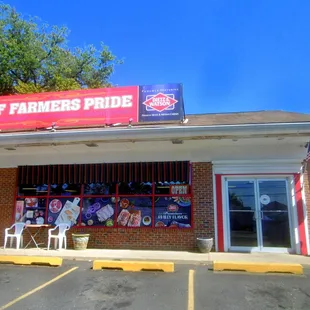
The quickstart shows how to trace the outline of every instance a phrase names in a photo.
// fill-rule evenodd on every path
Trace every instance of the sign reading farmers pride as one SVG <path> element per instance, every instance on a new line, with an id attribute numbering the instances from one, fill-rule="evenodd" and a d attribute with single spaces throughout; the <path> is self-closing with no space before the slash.
<path id="1" fill-rule="evenodd" d="M 48 127 L 55 123 L 59 126 L 64 127 L 110 124 L 119 123 L 128 123 L 131 118 L 133 122 L 138 121 L 138 86 L 133 86 L 129 87 L 123 87 L 96 89 L 56 92 L 34 94 L 6 96 L 0 97 L 0 130 L 15 129 L 31 129 L 35 128 Z"/>
<path id="2" fill-rule="evenodd" d="M 139 86 L 139 121 L 144 122 L 176 120 L 181 120 L 184 116 L 184 108 L 182 84 L 173 84 L 151 85 Z"/>
<path id="3" fill-rule="evenodd" d="M 6 130 L 46 128 L 52 126 L 55 122 L 58 127 L 67 127 L 90 126 L 109 124 L 135 122 L 176 120 L 180 120 L 184 117 L 182 86 L 181 84 L 167 84 L 165 85 L 137 86 L 93 89 L 43 93 L 22 95 L 0 96 L 0 130 Z"/>

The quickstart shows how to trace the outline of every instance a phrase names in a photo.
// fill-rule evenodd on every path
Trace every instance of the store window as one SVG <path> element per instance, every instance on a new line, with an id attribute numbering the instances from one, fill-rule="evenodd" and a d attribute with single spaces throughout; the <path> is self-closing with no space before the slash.
<path id="1" fill-rule="evenodd" d="M 48 185 L 46 184 L 37 184 L 39 185 L 33 184 L 23 184 L 18 187 L 18 196 L 29 196 L 27 197 L 36 196 L 46 196 L 48 191 Z"/>
<path id="2" fill-rule="evenodd" d="M 61 167 L 53 166 L 42 171 L 38 168 L 34 171 L 32 167 L 21 170 L 21 177 L 27 181 L 27 175 L 24 171 L 30 171 L 35 177 L 37 169 L 44 180 L 44 173 L 51 176 L 51 182 L 47 183 L 29 184 L 24 182 L 18 186 L 17 190 L 15 210 L 15 221 L 22 221 L 28 224 L 43 224 L 56 225 L 60 223 L 67 223 L 72 227 L 123 228 L 191 228 L 193 221 L 192 215 L 193 211 L 191 187 L 189 182 L 175 181 L 142 182 L 138 181 L 143 175 L 147 181 L 152 176 L 157 175 L 166 179 L 168 174 L 159 169 L 162 164 L 141 164 L 137 163 L 125 171 L 126 165 L 117 164 L 108 167 L 100 165 L 67 166 Z M 101 182 L 100 179 L 130 179 L 131 175 L 135 181 L 121 181 Z M 182 165 L 179 173 L 184 179 L 187 174 L 186 167 Z M 68 182 L 59 182 L 68 172 L 69 177 Z M 170 171 L 174 172 L 172 164 L 163 163 L 162 167 L 171 167 Z M 144 174 L 143 169 L 154 169 Z M 85 180 L 93 178 L 93 182 L 85 182 Z"/>
<path id="3" fill-rule="evenodd" d="M 71 196 L 80 195 L 81 193 L 81 185 L 79 184 L 75 184 L 62 183 L 58 184 L 51 184 L 50 187 L 50 196 Z"/>

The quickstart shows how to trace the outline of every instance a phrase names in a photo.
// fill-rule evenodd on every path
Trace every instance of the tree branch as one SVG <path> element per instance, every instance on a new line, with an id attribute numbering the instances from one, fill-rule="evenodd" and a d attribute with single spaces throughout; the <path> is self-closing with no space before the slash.
<path id="1" fill-rule="evenodd" d="M 11 73 L 19 80 L 24 83 L 28 82 L 27 81 L 23 79 L 19 76 L 18 76 L 16 72 L 12 70 L 10 70 L 10 74 Z"/>

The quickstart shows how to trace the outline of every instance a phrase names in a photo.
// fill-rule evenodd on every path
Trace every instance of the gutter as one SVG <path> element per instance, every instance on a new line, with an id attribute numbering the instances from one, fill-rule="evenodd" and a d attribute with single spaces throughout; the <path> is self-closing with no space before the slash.
<path id="1" fill-rule="evenodd" d="M 52 132 L 48 131 L 40 132 L 10 133 L 4 133 L 0 134 L 0 145 L 20 145 L 52 143 L 60 143 L 86 141 L 119 142 L 126 141 L 141 141 L 176 139 L 220 139 L 243 138 L 249 138 L 275 136 L 283 136 L 290 137 L 303 136 L 310 137 L 310 122 L 300 122 L 296 123 L 278 123 L 256 124 L 223 125 L 201 126 L 180 126 L 158 127 L 141 127 L 119 128 L 80 129 L 76 130 L 62 130 Z"/>

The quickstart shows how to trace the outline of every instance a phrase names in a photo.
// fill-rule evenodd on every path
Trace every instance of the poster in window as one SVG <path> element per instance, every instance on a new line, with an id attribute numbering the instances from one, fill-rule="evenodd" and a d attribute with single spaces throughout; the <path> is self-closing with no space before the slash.
<path id="1" fill-rule="evenodd" d="M 118 227 L 151 227 L 152 223 L 152 197 L 141 197 L 135 196 L 137 197 L 120 197 L 118 208 L 118 212 L 117 223 Z"/>
<path id="2" fill-rule="evenodd" d="M 114 226 L 115 208 L 116 201 L 115 197 L 97 197 L 95 198 L 84 198 L 83 200 L 82 217 L 82 221 L 81 226 L 95 226 L 112 227 Z"/>
<path id="3" fill-rule="evenodd" d="M 181 196 L 183 197 L 155 197 L 155 227 L 183 228 L 191 228 L 191 197 L 187 197 Z"/>
<path id="4" fill-rule="evenodd" d="M 80 198 L 76 197 L 70 198 L 55 198 L 49 200 L 48 209 L 48 224 L 55 225 L 62 223 L 67 223 L 71 227 L 77 225 L 79 220 L 80 208 Z"/>
<path id="5" fill-rule="evenodd" d="M 22 200 L 18 200 L 17 202 L 16 200 L 15 211 L 15 221 L 18 222 L 23 222 L 24 205 L 24 201 Z"/>
<path id="6" fill-rule="evenodd" d="M 23 211 L 22 209 L 23 214 L 22 218 L 18 221 L 23 221 L 24 223 L 28 225 L 33 224 L 40 225 L 45 224 L 46 204 L 46 199 L 44 198 L 34 198 L 30 197 L 28 198 L 22 199 L 18 199 L 16 203 L 19 203 L 21 206 L 21 201 L 23 204 Z M 15 216 L 18 217 L 17 212 L 16 212 Z M 17 211 L 17 207 L 16 210 Z"/>

